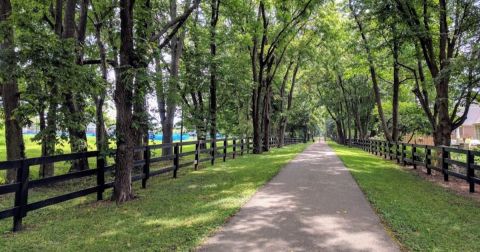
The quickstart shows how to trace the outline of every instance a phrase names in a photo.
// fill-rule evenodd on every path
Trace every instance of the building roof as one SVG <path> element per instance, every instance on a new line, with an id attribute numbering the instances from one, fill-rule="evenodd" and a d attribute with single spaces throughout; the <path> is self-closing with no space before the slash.
<path id="1" fill-rule="evenodd" d="M 467 118 L 463 124 L 461 125 L 464 126 L 469 126 L 477 124 L 480 124 L 480 106 L 476 104 L 471 104 L 471 105 L 468 112 Z"/>

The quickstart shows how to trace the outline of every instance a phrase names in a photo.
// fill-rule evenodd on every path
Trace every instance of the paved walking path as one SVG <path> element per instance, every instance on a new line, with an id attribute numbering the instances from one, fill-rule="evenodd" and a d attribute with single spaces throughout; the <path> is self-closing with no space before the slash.
<path id="1" fill-rule="evenodd" d="M 246 205 L 213 236 L 209 238 L 199 251 L 359 251 L 399 251 L 397 244 L 391 239 L 349 172 L 331 149 L 324 143 L 316 143 L 300 154 L 285 167 L 264 187 L 257 192 Z"/>

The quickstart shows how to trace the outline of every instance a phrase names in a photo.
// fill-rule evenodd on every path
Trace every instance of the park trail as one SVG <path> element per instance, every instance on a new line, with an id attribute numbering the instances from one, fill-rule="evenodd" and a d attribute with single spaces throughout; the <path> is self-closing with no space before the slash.
<path id="1" fill-rule="evenodd" d="M 262 188 L 221 228 L 200 246 L 197 251 L 314 251 L 400 251 L 399 246 L 389 235 L 348 170 L 339 159 L 331 148 L 323 141 L 310 146 L 287 165 L 269 182 Z"/>

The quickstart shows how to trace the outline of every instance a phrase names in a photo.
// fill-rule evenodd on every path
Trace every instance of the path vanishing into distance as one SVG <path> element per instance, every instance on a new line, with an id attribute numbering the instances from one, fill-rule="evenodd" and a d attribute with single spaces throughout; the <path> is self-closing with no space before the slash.
<path id="1" fill-rule="evenodd" d="M 310 146 L 287 165 L 268 183 L 262 188 L 243 206 L 239 212 L 201 246 L 197 251 L 330 251 L 399 251 L 398 245 L 389 235 L 348 170 L 339 159 L 331 148 L 324 141 Z"/>

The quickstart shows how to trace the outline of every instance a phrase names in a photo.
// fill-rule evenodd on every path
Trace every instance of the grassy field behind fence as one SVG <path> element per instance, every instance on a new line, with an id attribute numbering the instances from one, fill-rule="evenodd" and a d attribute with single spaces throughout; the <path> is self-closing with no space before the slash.
<path id="1" fill-rule="evenodd" d="M 398 240 L 409 250 L 414 251 L 480 251 L 480 203 L 470 198 L 458 195 L 402 169 L 393 162 L 367 153 L 360 149 L 348 147 L 329 142 L 345 165 L 346 165 L 369 200 Z"/>
<path id="2" fill-rule="evenodd" d="M 10 233 L 11 219 L 0 221 L 0 247 L 2 251 L 124 251 L 133 250 L 140 251 L 189 250 L 195 247 L 208 235 L 220 226 L 242 206 L 253 194 L 261 186 L 269 180 L 287 163 L 309 144 L 297 144 L 280 149 L 274 148 L 268 153 L 260 155 L 247 155 L 224 163 L 220 161 L 214 166 L 204 164 L 205 168 L 195 172 L 188 168 L 184 169 L 177 180 L 166 177 L 151 178 L 146 189 L 140 189 L 140 183 L 134 183 L 134 190 L 139 199 L 117 206 L 110 201 L 95 202 L 95 195 L 80 198 L 33 212 L 24 219 L 26 230 L 18 233 Z M 55 189 L 45 190 L 44 195 L 54 193 Z"/>
<path id="3" fill-rule="evenodd" d="M 27 158 L 37 157 L 41 157 L 41 145 L 37 142 L 32 141 L 33 135 L 24 135 L 24 138 Z M 59 162 L 55 164 L 55 175 L 60 175 L 68 173 L 71 163 L 69 162 Z M 6 160 L 6 149 L 5 138 L 3 129 L 0 129 L 0 162 Z M 62 139 L 56 146 L 57 154 L 70 153 L 70 146 L 68 142 Z M 30 169 L 30 180 L 39 179 L 39 166 L 32 166 Z M 92 151 L 96 150 L 95 137 L 91 136 L 87 137 L 88 143 L 88 150 Z M 187 145 L 182 147 L 182 152 L 187 152 L 195 150 L 195 144 Z M 0 170 L 0 184 L 5 184 L 5 170 Z M 91 168 L 96 168 L 96 158 L 89 158 L 88 161 Z M 161 149 L 152 150 L 152 157 L 157 157 L 161 155 Z M 233 151 L 233 146 L 232 148 L 233 141 L 229 139 L 227 152 L 229 153 Z M 161 141 L 156 140 L 154 141 L 150 141 L 150 145 L 161 144 Z M 189 159 L 193 160 L 194 155 L 181 158 L 185 160 Z M 112 156 L 108 158 L 109 163 L 113 163 L 114 161 Z M 115 145 L 114 142 L 112 142 L 109 147 L 114 149 Z M 189 140 L 183 140 L 185 142 L 196 141 L 193 138 Z M 220 141 L 216 144 L 220 147 L 224 143 Z M 240 144 L 240 140 L 238 140 L 236 144 Z M 237 147 L 237 151 L 240 151 L 240 147 Z M 207 144 L 208 148 L 211 144 Z"/>

